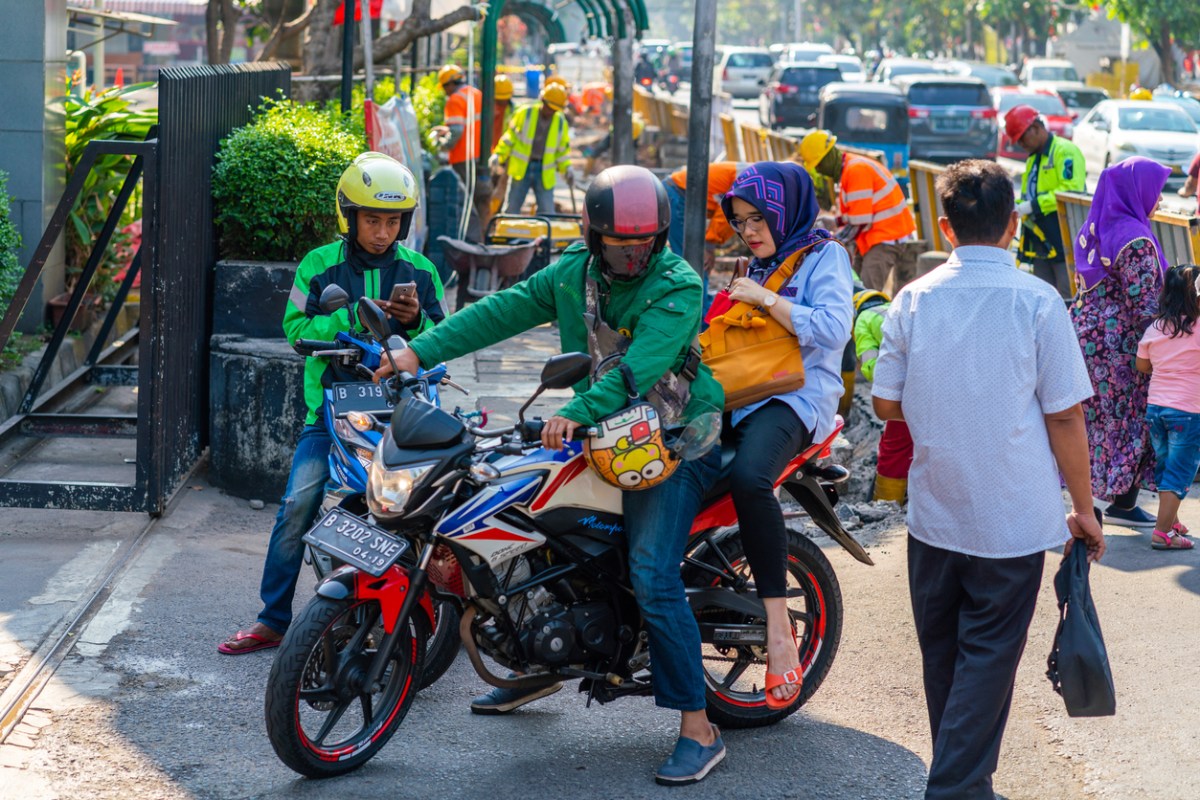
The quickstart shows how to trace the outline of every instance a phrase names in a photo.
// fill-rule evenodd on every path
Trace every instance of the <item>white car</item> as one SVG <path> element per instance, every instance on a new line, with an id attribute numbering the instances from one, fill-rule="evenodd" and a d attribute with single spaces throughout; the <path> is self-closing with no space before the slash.
<path id="1" fill-rule="evenodd" d="M 1184 176 L 1193 158 L 1200 149 L 1200 132 L 1187 113 L 1177 106 L 1165 102 L 1105 100 L 1097 104 L 1075 127 L 1073 140 L 1082 152 L 1090 172 L 1098 173 L 1110 165 L 1133 156 L 1145 156 L 1170 168 L 1174 177 Z"/>
<path id="2" fill-rule="evenodd" d="M 781 45 L 777 53 L 777 62 L 817 62 L 821 56 L 832 55 L 836 52 L 832 46 L 823 43 L 809 42 L 794 42 Z"/>
<path id="3" fill-rule="evenodd" d="M 1019 73 L 1019 79 L 1022 84 L 1032 88 L 1056 88 L 1062 86 L 1080 86 L 1084 85 L 1074 65 L 1069 61 L 1061 59 L 1052 59 L 1042 58 L 1027 60 Z"/>
<path id="4" fill-rule="evenodd" d="M 841 72 L 843 82 L 861 82 L 866 80 L 865 70 L 861 59 L 854 55 L 826 54 L 819 56 L 818 63 L 827 63 L 836 65 Z"/>
<path id="5" fill-rule="evenodd" d="M 723 92 L 740 99 L 757 99 L 762 93 L 767 80 L 775 64 L 775 60 L 766 48 L 750 47 L 729 47 L 724 49 L 714 69 L 714 92 Z"/>

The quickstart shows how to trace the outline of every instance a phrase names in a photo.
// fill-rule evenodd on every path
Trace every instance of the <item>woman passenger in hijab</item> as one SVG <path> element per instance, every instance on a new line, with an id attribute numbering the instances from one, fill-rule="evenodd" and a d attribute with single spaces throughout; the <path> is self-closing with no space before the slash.
<path id="1" fill-rule="evenodd" d="M 802 678 L 793 626 L 787 609 L 787 531 L 773 485 L 789 461 L 813 443 L 826 439 L 834 430 L 838 402 L 843 390 L 841 363 L 843 350 L 852 333 L 852 270 L 848 253 L 826 230 L 813 228 L 819 209 L 810 175 L 796 163 L 762 162 L 742 172 L 722 201 L 724 215 L 753 254 L 746 276 L 733 280 L 729 299 L 758 305 L 798 338 L 806 375 L 804 387 L 734 410 L 726 421 L 724 445 L 738 448 L 732 468 L 731 495 L 736 508 L 748 562 L 767 613 L 768 653 L 766 700 L 771 708 L 786 708 L 799 700 Z M 763 287 L 773 273 L 789 260 L 797 261 L 793 274 L 776 294 Z"/>
<path id="2" fill-rule="evenodd" d="M 1153 528 L 1156 517 L 1136 505 L 1139 488 L 1153 488 L 1154 459 L 1145 418 L 1150 377 L 1135 370 L 1137 345 L 1155 315 L 1167 265 L 1149 223 L 1171 170 L 1144 157 L 1133 157 L 1106 169 L 1100 176 L 1087 221 L 1074 242 L 1077 292 L 1071 315 L 1096 394 L 1083 402 L 1092 461 L 1092 490 L 1095 497 L 1109 502 L 1104 516 L 1119 525 Z"/>

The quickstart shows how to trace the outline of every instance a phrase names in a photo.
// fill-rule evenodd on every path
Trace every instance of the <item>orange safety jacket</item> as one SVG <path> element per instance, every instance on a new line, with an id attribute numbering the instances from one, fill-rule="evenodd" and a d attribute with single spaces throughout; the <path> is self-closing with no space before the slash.
<path id="1" fill-rule="evenodd" d="M 463 86 L 447 99 L 444 111 L 444 124 L 448 126 L 458 125 L 463 127 L 463 133 L 455 143 L 449 153 L 449 164 L 455 164 L 478 158 L 480 150 L 483 96 L 481 91 L 473 87 Z"/>
<path id="2" fill-rule="evenodd" d="M 707 244 L 720 245 L 732 237 L 734 233 L 723 212 L 720 199 L 730 190 L 740 171 L 749 165 L 743 162 L 723 161 L 709 164 L 707 193 L 706 216 L 709 221 L 706 231 L 705 240 Z M 686 167 L 672 174 L 669 179 L 682 191 L 686 191 Z"/>
<path id="3" fill-rule="evenodd" d="M 903 239 L 916 231 L 915 220 L 902 190 L 888 168 L 873 159 L 845 153 L 840 181 L 839 198 L 840 212 L 848 225 L 863 226 L 855 241 L 860 256 L 864 255 L 876 244 Z"/>

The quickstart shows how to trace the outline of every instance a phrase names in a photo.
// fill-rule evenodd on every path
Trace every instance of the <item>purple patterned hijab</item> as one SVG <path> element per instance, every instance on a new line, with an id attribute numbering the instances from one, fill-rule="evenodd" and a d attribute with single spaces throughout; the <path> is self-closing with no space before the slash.
<path id="1" fill-rule="evenodd" d="M 811 177 L 802 166 L 789 162 L 758 162 L 740 173 L 729 191 L 722 200 L 722 209 L 727 219 L 733 219 L 732 199 L 736 197 L 748 202 L 764 216 L 776 247 L 776 253 L 764 264 L 756 258 L 751 261 L 751 271 L 766 269 L 772 271 L 796 251 L 815 243 L 832 237 L 828 230 L 812 228 L 820 211 Z"/>
<path id="2" fill-rule="evenodd" d="M 1162 249 L 1150 226 L 1149 219 L 1171 173 L 1170 169 L 1144 157 L 1132 157 L 1108 168 L 1101 174 L 1087 219 L 1074 244 L 1076 273 L 1081 292 L 1089 291 L 1107 276 L 1112 264 L 1123 249 L 1136 239 L 1147 238 L 1154 244 L 1161 268 L 1166 269 L 1162 257 Z"/>

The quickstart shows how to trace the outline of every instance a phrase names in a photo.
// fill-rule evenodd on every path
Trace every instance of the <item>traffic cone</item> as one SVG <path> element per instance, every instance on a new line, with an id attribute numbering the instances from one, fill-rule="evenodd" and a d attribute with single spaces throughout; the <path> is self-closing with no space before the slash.
<path id="1" fill-rule="evenodd" d="M 117 88 L 123 88 L 124 82 L 123 67 L 118 67 L 116 71 L 113 86 Z"/>

